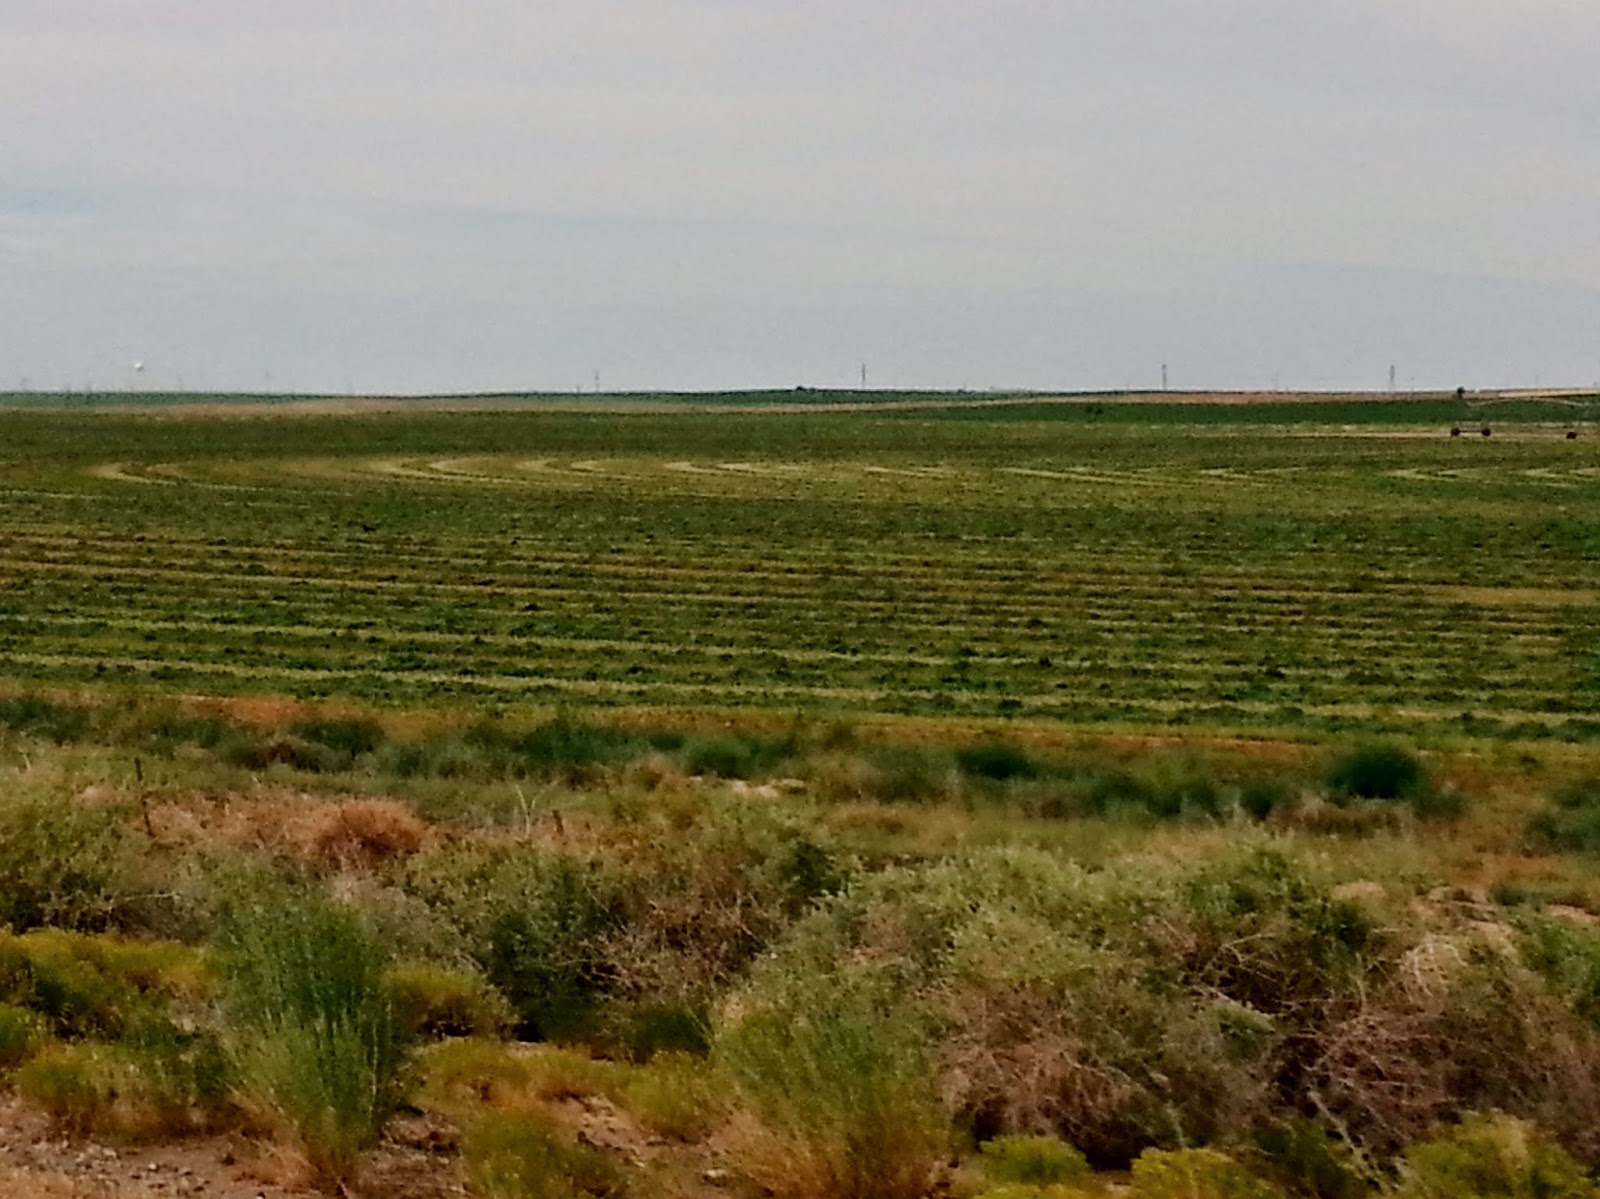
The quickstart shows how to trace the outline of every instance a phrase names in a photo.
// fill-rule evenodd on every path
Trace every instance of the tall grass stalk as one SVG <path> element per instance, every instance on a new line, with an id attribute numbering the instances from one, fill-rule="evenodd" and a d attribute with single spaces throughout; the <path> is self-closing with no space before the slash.
<path id="1" fill-rule="evenodd" d="M 752 1136 L 746 1159 L 758 1182 L 785 1199 L 916 1199 L 927 1191 L 932 1166 L 946 1144 L 948 1128 L 933 1094 L 925 1046 L 913 1021 L 894 1018 L 884 1006 L 864 997 L 821 998 L 808 1011 L 763 1011 L 747 1018 L 720 1038 L 716 1053 L 760 1118 L 764 1130 Z"/>
<path id="2" fill-rule="evenodd" d="M 278 893 L 271 902 L 233 905 L 225 925 L 226 1011 L 244 1104 L 304 1156 L 318 1184 L 335 1191 L 353 1179 L 361 1152 L 375 1144 L 404 1095 L 407 1040 L 384 981 L 390 955 L 359 913 L 319 897 Z"/>

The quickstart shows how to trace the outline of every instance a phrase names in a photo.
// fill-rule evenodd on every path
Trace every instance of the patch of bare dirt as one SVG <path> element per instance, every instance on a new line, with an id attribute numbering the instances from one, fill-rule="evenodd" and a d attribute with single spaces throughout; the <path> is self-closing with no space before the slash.
<path id="1" fill-rule="evenodd" d="M 152 1145 L 126 1145 L 91 1139 L 68 1139 L 53 1132 L 45 1118 L 10 1097 L 0 1099 L 0 1194 L 7 1199 L 144 1199 L 201 1196 L 205 1199 L 315 1199 L 320 1193 L 293 1182 L 293 1165 L 239 1135 L 203 1137 Z M 451 1140 L 420 1121 L 400 1122 L 387 1142 L 371 1155 L 356 1195 L 386 1199 L 456 1199 L 467 1194 Z"/>

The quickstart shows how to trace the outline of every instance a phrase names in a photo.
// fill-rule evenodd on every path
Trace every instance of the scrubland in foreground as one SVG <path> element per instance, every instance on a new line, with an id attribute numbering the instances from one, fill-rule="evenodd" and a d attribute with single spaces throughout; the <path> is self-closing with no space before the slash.
<path id="1" fill-rule="evenodd" d="M 249 1169 L 279 1182 L 382 1194 L 470 1192 L 481 1196 L 754 1195 L 909 1199 L 937 1188 L 998 1199 L 1056 1199 L 1130 1188 L 1134 1196 L 1591 1195 L 1600 1093 L 1600 789 L 1587 751 L 1542 745 L 1419 754 L 1391 741 L 1297 745 L 1061 736 L 1028 744 L 977 729 L 931 741 L 883 725 L 668 723 L 570 711 L 525 724 L 284 706 L 273 724 L 210 703 L 28 695 L 0 700 L 0 1063 L 16 1096 L 63 1134 L 126 1146 L 223 1132 L 275 1150 Z M 377 1164 L 398 1135 L 427 1145 L 426 1165 L 397 1178 Z"/>

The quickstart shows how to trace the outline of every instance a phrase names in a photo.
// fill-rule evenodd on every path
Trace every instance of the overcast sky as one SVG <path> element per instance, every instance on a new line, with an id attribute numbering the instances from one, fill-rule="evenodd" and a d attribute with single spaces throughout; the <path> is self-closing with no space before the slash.
<path id="1" fill-rule="evenodd" d="M 1158 385 L 1166 362 L 1173 387 L 1385 387 L 1392 363 L 1402 386 L 1593 384 L 1600 379 L 1600 2 L 1581 0 L 482 0 L 0 0 L 0 385 L 121 387 L 144 360 L 143 386 L 391 391 L 575 388 L 636 389 L 854 385 L 865 360 L 873 386 L 1090 388 Z"/>

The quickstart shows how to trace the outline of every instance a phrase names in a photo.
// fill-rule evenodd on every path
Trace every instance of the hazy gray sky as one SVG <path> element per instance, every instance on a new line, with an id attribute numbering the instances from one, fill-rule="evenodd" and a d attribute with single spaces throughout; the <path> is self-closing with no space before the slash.
<path id="1" fill-rule="evenodd" d="M 142 358 L 148 386 L 332 390 L 545 388 L 682 388 L 853 384 L 865 359 L 875 386 L 1154 386 L 1166 361 L 1174 386 L 1382 387 L 1393 362 L 1403 386 L 1593 383 L 1600 378 L 1600 8 L 1593 0 L 938 0 L 433 0 L 4 0 L 0 5 L 0 384 L 121 386 Z"/>

